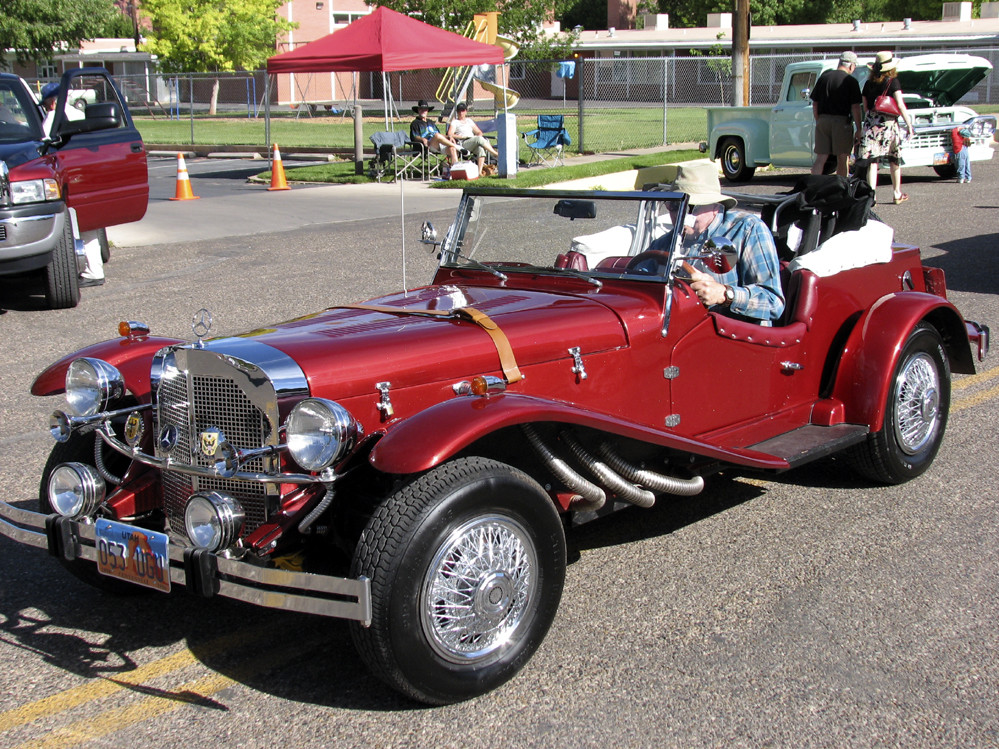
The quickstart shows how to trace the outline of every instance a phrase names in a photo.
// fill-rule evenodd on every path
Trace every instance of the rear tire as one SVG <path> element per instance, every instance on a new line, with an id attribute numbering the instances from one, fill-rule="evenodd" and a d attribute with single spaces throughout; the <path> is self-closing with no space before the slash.
<path id="1" fill-rule="evenodd" d="M 851 455 L 856 469 L 866 477 L 883 484 L 901 484 L 924 473 L 933 462 L 943 439 L 949 412 L 950 394 L 950 369 L 940 335 L 932 326 L 920 322 L 913 330 L 905 344 L 893 373 L 886 403 L 884 421 L 880 430 L 868 436 L 867 441 L 855 447 Z"/>
<path id="2" fill-rule="evenodd" d="M 372 621 L 369 628 L 353 622 L 350 629 L 357 650 L 373 674 L 412 699 L 431 704 L 445 704 L 469 699 L 496 688 L 514 676 L 540 645 L 554 618 L 562 592 L 566 561 L 565 539 L 560 519 L 550 498 L 534 480 L 511 466 L 472 456 L 438 466 L 388 497 L 377 509 L 361 536 L 351 569 L 351 577 L 366 576 L 371 580 Z"/>
<path id="3" fill-rule="evenodd" d="M 63 234 L 53 251 L 52 259 L 44 271 L 46 279 L 46 301 L 49 308 L 56 309 L 72 308 L 78 305 L 80 296 L 75 248 L 70 219 L 68 213 L 65 216 L 65 222 Z"/>
<path id="4" fill-rule="evenodd" d="M 719 152 L 723 174 L 729 182 L 743 182 L 751 180 L 756 170 L 755 166 L 748 166 L 746 162 L 746 150 L 743 142 L 740 138 L 729 137 L 722 141 Z"/>

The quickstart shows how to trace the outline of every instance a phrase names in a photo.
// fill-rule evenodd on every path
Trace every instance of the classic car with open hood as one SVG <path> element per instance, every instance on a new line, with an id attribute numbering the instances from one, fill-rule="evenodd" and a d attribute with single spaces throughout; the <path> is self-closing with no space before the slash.
<path id="1" fill-rule="evenodd" d="M 906 167 L 932 167 L 940 177 L 953 178 L 957 173 L 952 157 L 951 130 L 958 125 L 967 128 L 972 136 L 968 154 L 973 161 L 991 160 L 993 153 L 991 145 L 996 128 L 996 116 L 991 114 L 980 115 L 968 105 L 958 103 L 991 73 L 993 66 L 986 58 L 964 54 L 929 54 L 900 58 L 897 65 L 898 77 L 906 104 L 913 119 L 914 133 L 902 144 L 901 154 Z M 825 71 L 836 67 L 836 59 L 792 63 L 786 67 L 777 103 L 772 106 L 708 107 L 708 139 L 700 148 L 719 163 L 724 174 L 732 183 L 751 179 L 757 167 L 771 164 L 778 167 L 810 167 L 814 161 L 814 120 L 810 95 L 817 79 Z M 871 70 L 863 58 L 854 73 L 862 88 Z M 829 174 L 836 168 L 834 157 L 829 164 Z"/>
<path id="2" fill-rule="evenodd" d="M 710 477 L 721 469 L 776 474 L 840 452 L 873 482 L 904 483 L 929 469 L 945 434 L 952 372 L 971 373 L 988 348 L 988 328 L 965 320 L 947 299 L 943 272 L 922 265 L 918 248 L 893 243 L 891 229 L 872 219 L 859 229 L 836 231 L 837 212 L 814 210 L 801 195 L 738 198 L 743 207 L 761 212 L 783 254 L 785 313 L 768 327 L 705 308 L 691 290 L 688 264 L 722 271 L 732 258 L 722 245 L 685 256 L 679 237 L 687 210 L 687 196 L 670 191 L 604 192 L 466 189 L 453 224 L 439 232 L 425 223 L 422 240 L 441 254 L 433 284 L 366 302 L 324 310 L 232 337 L 212 337 L 209 311 L 196 314 L 193 342 L 156 337 L 144 323 L 122 322 L 119 337 L 71 354 L 39 374 L 31 389 L 36 396 L 65 396 L 49 422 L 55 443 L 41 479 L 37 513 L 20 503 L 0 503 L 0 533 L 47 550 L 79 577 L 103 588 L 175 589 L 350 620 L 354 644 L 372 671 L 401 693 L 428 703 L 448 703 L 485 693 L 513 676 L 541 643 L 557 612 L 566 566 L 565 520 L 710 492 Z"/>

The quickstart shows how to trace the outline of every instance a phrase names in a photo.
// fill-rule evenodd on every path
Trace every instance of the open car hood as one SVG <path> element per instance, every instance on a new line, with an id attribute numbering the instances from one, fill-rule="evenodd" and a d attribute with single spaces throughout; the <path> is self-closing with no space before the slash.
<path id="1" fill-rule="evenodd" d="M 931 54 L 900 58 L 897 66 L 898 78 L 905 95 L 916 95 L 930 100 L 937 106 L 952 106 L 989 74 L 993 66 L 988 60 L 982 57 L 959 54 Z"/>

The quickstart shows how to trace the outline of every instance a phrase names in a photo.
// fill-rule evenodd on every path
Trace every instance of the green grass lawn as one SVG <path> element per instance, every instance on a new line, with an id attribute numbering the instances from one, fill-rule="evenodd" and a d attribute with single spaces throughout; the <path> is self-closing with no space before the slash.
<path id="1" fill-rule="evenodd" d="M 476 181 L 475 185 L 524 188 L 539 187 L 553 183 L 618 172 L 645 167 L 700 158 L 701 154 L 695 150 L 675 150 L 637 156 L 629 156 L 581 164 L 570 164 L 562 167 L 520 169 L 516 178 L 485 177 Z M 355 175 L 353 162 L 338 162 L 285 170 L 287 179 L 293 181 L 340 183 L 358 183 L 371 182 L 372 178 L 366 175 Z M 432 187 L 444 189 L 460 189 L 471 183 L 465 181 L 452 180 L 432 183 Z M 259 178 L 269 181 L 271 175 L 269 171 L 261 174 Z"/>
<path id="2" fill-rule="evenodd" d="M 171 120 L 138 116 L 135 121 L 144 141 L 150 144 L 240 146 L 259 149 L 267 146 L 263 118 L 197 117 L 193 120 L 193 141 L 191 119 Z M 603 153 L 623 149 L 653 147 L 663 144 L 663 111 L 655 108 L 609 109 L 590 108 L 584 119 L 584 147 L 587 152 Z M 338 116 L 292 117 L 282 114 L 271 118 L 270 140 L 279 144 L 283 150 L 298 148 L 323 148 L 351 150 L 354 144 L 354 126 L 351 118 Z M 669 143 L 705 139 L 706 115 L 703 108 L 684 107 L 667 110 Z M 371 151 L 369 135 L 386 129 L 384 119 L 366 116 L 363 125 L 365 151 Z M 580 142 L 578 116 L 566 115 L 565 124 L 573 143 L 566 151 L 578 152 Z M 523 134 L 536 126 L 537 111 L 517 111 L 517 130 Z M 395 121 L 394 129 L 408 129 L 411 117 Z M 521 144 L 522 158 L 527 158 L 527 147 Z M 488 115 L 479 113 L 478 120 L 486 119 Z"/>

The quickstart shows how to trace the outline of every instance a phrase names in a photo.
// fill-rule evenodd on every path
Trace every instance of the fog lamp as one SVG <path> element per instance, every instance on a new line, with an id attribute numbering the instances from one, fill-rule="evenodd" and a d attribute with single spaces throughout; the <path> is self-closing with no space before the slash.
<path id="1" fill-rule="evenodd" d="M 193 494 L 185 508 L 185 527 L 188 537 L 196 547 L 214 551 L 230 547 L 237 541 L 244 522 L 245 514 L 240 504 L 231 496 L 215 491 Z"/>
<path id="2" fill-rule="evenodd" d="M 51 473 L 48 484 L 48 497 L 50 506 L 58 513 L 66 517 L 75 518 L 91 515 L 104 500 L 106 493 L 105 481 L 93 466 L 76 462 L 60 464 Z"/>
<path id="3" fill-rule="evenodd" d="M 122 397 L 125 392 L 124 380 L 120 372 L 113 366 L 99 359 L 91 358 L 81 358 L 73 361 L 67 370 L 65 382 L 68 409 L 73 416 L 90 416 L 106 409 L 109 403 Z"/>

